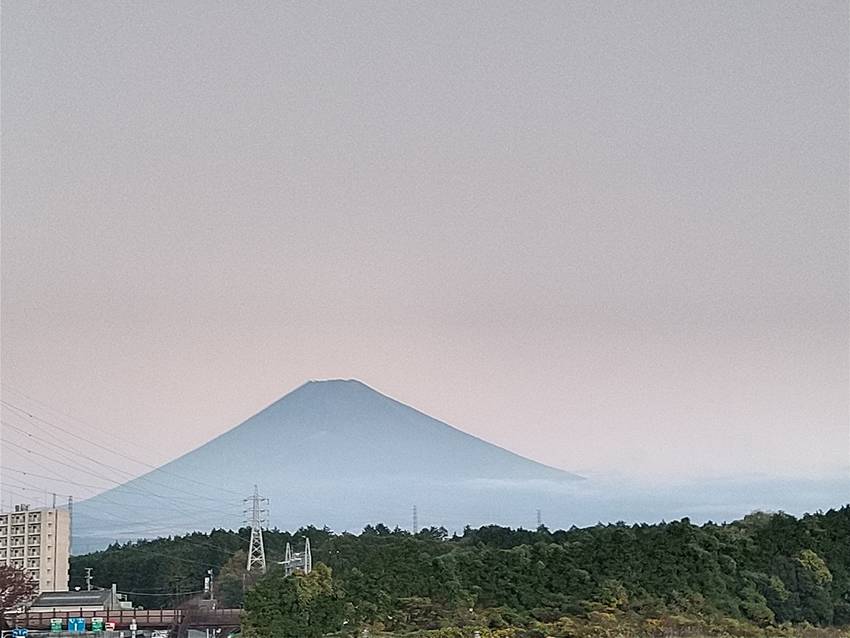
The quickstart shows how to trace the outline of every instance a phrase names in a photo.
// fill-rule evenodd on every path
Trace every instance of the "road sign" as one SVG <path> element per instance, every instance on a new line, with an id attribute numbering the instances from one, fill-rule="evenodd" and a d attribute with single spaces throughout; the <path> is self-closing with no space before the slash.
<path id="1" fill-rule="evenodd" d="M 68 631 L 76 633 L 82 633 L 86 631 L 86 623 L 85 618 L 74 617 L 76 618 L 68 618 Z"/>
<path id="2" fill-rule="evenodd" d="M 93 617 L 91 620 L 91 630 L 94 632 L 102 632 L 104 628 L 104 619 L 99 617 Z"/>
<path id="3" fill-rule="evenodd" d="M 62 619 L 58 618 L 52 618 L 50 622 L 50 631 L 53 633 L 62 632 Z"/>
<path id="4" fill-rule="evenodd" d="M 25 638 L 28 634 L 28 628 L 17 627 L 12 630 L 12 636 L 19 638 Z"/>

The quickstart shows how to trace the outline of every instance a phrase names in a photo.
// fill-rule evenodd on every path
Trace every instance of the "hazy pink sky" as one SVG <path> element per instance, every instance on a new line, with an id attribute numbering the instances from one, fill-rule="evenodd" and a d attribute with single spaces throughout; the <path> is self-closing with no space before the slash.
<path id="1" fill-rule="evenodd" d="M 462 3 L 3 2 L 2 23 L 2 397 L 67 427 L 72 424 L 22 398 L 15 389 L 114 435 L 143 443 L 137 456 L 156 464 L 204 443 L 310 378 L 352 377 L 478 436 L 538 460 L 578 472 L 684 477 L 746 473 L 803 475 L 836 472 L 850 463 L 848 249 L 848 8 L 846 2 L 616 2 Z M 3 410 L 5 422 L 30 427 L 21 415 Z M 23 435 L 4 426 L 3 438 L 21 443 Z M 4 444 L 3 463 L 15 454 Z"/>

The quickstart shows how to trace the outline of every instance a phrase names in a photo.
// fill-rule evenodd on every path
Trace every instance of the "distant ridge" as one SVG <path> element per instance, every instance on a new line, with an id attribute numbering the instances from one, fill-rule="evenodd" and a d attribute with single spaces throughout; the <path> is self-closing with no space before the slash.
<path id="1" fill-rule="evenodd" d="M 309 380 L 237 426 L 196 449 L 156 470 L 77 505 L 76 546 L 101 545 L 111 540 L 193 529 L 240 526 L 239 508 L 234 505 L 234 492 L 247 495 L 255 483 L 272 501 L 271 523 L 287 529 L 310 523 L 335 525 L 338 529 L 359 529 L 366 523 L 377 521 L 407 523 L 405 516 L 415 502 L 436 520 L 465 522 L 484 517 L 494 520 L 517 513 L 518 507 L 533 514 L 535 505 L 526 501 L 536 492 L 547 492 L 580 480 L 580 476 L 528 459 L 462 431 L 387 396 L 356 379 Z M 219 491 L 199 485 L 212 479 L 224 488 Z"/>

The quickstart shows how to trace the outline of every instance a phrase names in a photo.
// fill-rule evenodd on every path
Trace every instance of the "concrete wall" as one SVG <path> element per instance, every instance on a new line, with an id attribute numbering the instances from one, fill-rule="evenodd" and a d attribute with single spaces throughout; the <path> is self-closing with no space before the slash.
<path id="1" fill-rule="evenodd" d="M 63 509 L 42 510 L 41 551 L 41 557 L 39 575 L 39 592 L 62 591 L 68 591 L 69 580 L 70 516 L 68 511 Z"/>

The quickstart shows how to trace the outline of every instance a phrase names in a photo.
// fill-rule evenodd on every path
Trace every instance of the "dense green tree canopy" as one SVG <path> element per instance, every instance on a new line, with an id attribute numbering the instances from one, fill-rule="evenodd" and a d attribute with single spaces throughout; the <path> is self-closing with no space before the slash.
<path id="1" fill-rule="evenodd" d="M 286 542 L 302 545 L 302 537 L 310 536 L 315 560 L 333 570 L 326 583 L 340 604 L 329 617 L 341 612 L 348 627 L 370 626 L 390 630 L 477 626 L 493 628 L 595 614 L 632 614 L 642 618 L 662 618 L 678 614 L 731 619 L 759 626 L 806 622 L 816 625 L 850 625 L 850 506 L 798 518 L 785 514 L 756 513 L 733 523 L 694 525 L 687 519 L 667 523 L 630 525 L 620 523 L 565 530 L 515 530 L 491 525 L 450 537 L 442 528 L 425 529 L 415 534 L 377 524 L 357 535 L 307 527 L 296 534 L 270 530 L 265 537 L 270 564 L 282 557 Z M 211 533 L 126 544 L 72 559 L 72 585 L 82 584 L 83 567 L 93 567 L 98 585 L 118 584 L 120 590 L 152 593 L 135 601 L 148 606 L 178 605 L 188 591 L 198 590 L 207 568 L 216 570 L 219 597 L 233 604 L 241 603 L 242 568 L 248 533 L 216 530 Z M 262 614 L 264 601 L 277 600 L 280 606 L 299 604 L 305 594 L 272 574 L 249 592 L 244 605 Z"/>
<path id="2" fill-rule="evenodd" d="M 246 594 L 243 622 L 243 632 L 246 638 L 318 638 L 324 634 L 340 630 L 344 623 L 342 598 L 335 589 L 330 569 L 320 562 L 310 574 L 296 574 L 286 578 L 281 567 L 275 567 L 252 587 Z"/>

